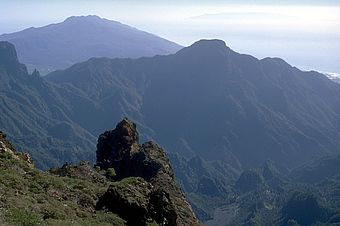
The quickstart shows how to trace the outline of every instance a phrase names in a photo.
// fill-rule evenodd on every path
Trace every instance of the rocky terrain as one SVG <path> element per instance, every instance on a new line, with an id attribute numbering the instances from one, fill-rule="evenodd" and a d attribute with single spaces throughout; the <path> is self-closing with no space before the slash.
<path id="1" fill-rule="evenodd" d="M 118 213 L 126 219 L 129 224 L 134 225 L 143 225 L 147 219 L 151 218 L 160 225 L 200 225 L 184 195 L 177 185 L 174 176 L 172 168 L 164 150 L 152 141 L 139 145 L 139 136 L 134 123 L 125 118 L 117 126 L 115 130 L 107 131 L 99 136 L 97 147 L 97 162 L 96 166 L 107 171 L 115 174 L 111 175 L 113 180 L 123 180 L 124 183 L 134 177 L 133 186 L 123 187 L 119 184 L 115 184 L 111 185 L 106 193 L 102 196 L 97 205 L 98 208 L 105 208 Z M 133 211 L 134 217 L 130 217 Z"/>
<path id="2" fill-rule="evenodd" d="M 59 168 L 54 168 L 45 173 L 34 168 L 30 155 L 17 152 L 1 131 L 0 136 L 0 225 L 170 225 L 201 225 L 192 210 L 183 193 L 176 184 L 171 166 L 163 149 L 153 142 L 146 142 L 140 146 L 135 123 L 125 119 L 117 125 L 115 130 L 105 132 L 98 138 L 97 161 L 95 169 L 87 162 L 81 162 L 77 165 L 65 164 Z"/>

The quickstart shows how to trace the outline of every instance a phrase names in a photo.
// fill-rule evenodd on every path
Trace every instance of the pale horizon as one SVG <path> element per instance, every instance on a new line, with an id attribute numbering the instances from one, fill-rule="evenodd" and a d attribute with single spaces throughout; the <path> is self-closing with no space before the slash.
<path id="1" fill-rule="evenodd" d="M 165 2 L 147 1 L 142 4 L 137 1 L 133 2 L 115 1 L 74 1 L 70 2 L 62 1 L 53 1 L 45 2 L 37 0 L 28 2 L 18 1 L 0 1 L 3 6 L 0 10 L 0 34 L 16 32 L 31 27 L 38 27 L 61 22 L 70 16 L 93 15 L 123 23 L 154 34 L 184 46 L 188 46 L 200 39 L 220 39 L 225 41 L 227 45 L 237 52 L 251 54 L 258 58 L 271 57 L 279 57 L 291 64 L 305 70 L 314 70 L 333 73 L 340 73 L 340 66 L 337 61 L 340 57 L 340 5 L 335 1 L 325 1 L 321 4 L 319 3 L 307 4 L 301 1 L 297 5 L 294 1 L 278 2 L 274 4 L 269 1 L 245 1 L 241 4 L 234 1 L 212 1 L 208 6 L 204 0 L 196 4 L 192 1 L 178 2 Z"/>

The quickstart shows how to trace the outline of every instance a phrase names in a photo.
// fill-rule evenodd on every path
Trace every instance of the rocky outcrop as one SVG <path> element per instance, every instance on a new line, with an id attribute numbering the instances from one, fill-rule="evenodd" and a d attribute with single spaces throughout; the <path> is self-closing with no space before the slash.
<path id="1" fill-rule="evenodd" d="M 0 150 L 1 152 L 5 152 L 15 155 L 16 152 L 14 148 L 10 142 L 6 139 L 6 134 L 4 134 L 1 130 L 0 132 Z"/>
<path id="2" fill-rule="evenodd" d="M 104 195 L 100 199 L 97 205 L 97 209 L 107 209 L 119 215 L 127 221 L 128 225 L 145 225 L 150 222 L 154 222 L 160 225 L 200 225 L 184 195 L 175 182 L 174 175 L 168 159 L 163 149 L 155 143 L 150 141 L 140 145 L 135 124 L 125 117 L 116 127 L 115 130 L 107 131 L 101 135 L 98 140 L 97 151 L 97 167 L 116 172 L 112 180 L 119 180 L 112 184 Z"/>
<path id="3" fill-rule="evenodd" d="M 68 164 L 70 163 L 65 163 L 62 167 L 58 168 L 53 168 L 49 170 L 49 173 L 63 177 L 67 177 L 76 178 L 84 180 L 91 181 L 92 183 L 101 184 L 105 183 L 106 179 L 105 177 L 98 172 L 92 167 L 88 161 L 82 161 L 78 164 L 76 165 Z"/>
<path id="4" fill-rule="evenodd" d="M 111 185 L 105 194 L 102 196 L 97 204 L 97 208 L 101 209 L 104 207 L 110 211 L 117 214 L 121 217 L 127 220 L 128 225 L 146 225 L 149 223 L 155 222 L 161 225 L 177 225 L 176 222 L 178 215 L 170 198 L 168 193 L 162 190 L 155 190 L 151 184 L 139 177 L 130 177 L 122 180 Z"/>
<path id="5" fill-rule="evenodd" d="M 9 155 L 14 159 L 19 160 L 23 160 L 29 167 L 33 167 L 33 160 L 30 154 L 28 153 L 18 153 L 12 144 L 7 140 L 6 135 L 1 131 L 0 131 L 0 153 Z"/>
<path id="6" fill-rule="evenodd" d="M 118 179 L 126 177 L 132 174 L 130 165 L 132 154 L 137 152 L 139 148 L 139 139 L 138 134 L 136 130 L 136 125 L 125 118 L 119 123 L 117 125 L 115 130 L 107 131 L 99 136 L 96 155 L 97 157 L 97 165 L 102 169 L 114 168 Z"/>

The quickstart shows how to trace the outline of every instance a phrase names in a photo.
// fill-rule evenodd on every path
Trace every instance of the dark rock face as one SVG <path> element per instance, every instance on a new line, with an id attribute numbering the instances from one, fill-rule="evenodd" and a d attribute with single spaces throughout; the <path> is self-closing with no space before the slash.
<path id="1" fill-rule="evenodd" d="M 97 204 L 97 209 L 105 208 L 114 213 L 116 213 L 123 218 L 127 219 L 128 225 L 145 225 L 148 218 L 148 214 L 149 196 L 151 192 L 151 186 L 147 183 L 141 178 L 128 178 L 118 183 L 116 183 L 110 186 L 107 191 L 99 200 Z"/>
<path id="2" fill-rule="evenodd" d="M 115 170 L 117 175 L 121 177 L 126 177 L 129 173 L 125 171 L 129 168 L 125 166 L 130 162 L 130 154 L 133 150 L 131 149 L 138 149 L 138 140 L 139 142 L 138 134 L 136 130 L 136 125 L 125 118 L 117 125 L 115 130 L 107 131 L 99 136 L 97 147 L 97 166 L 103 169 L 107 169 L 112 166 Z"/>
<path id="3" fill-rule="evenodd" d="M 127 220 L 128 225 L 144 225 L 148 222 L 156 221 L 159 225 L 177 225 L 177 214 L 168 192 L 161 190 L 154 190 L 151 184 L 146 182 L 144 179 L 138 177 L 132 178 L 127 178 L 110 186 L 107 191 L 99 200 L 97 204 L 97 209 L 105 208 L 114 213 L 116 213 L 123 218 Z"/>
<path id="4" fill-rule="evenodd" d="M 139 144 L 139 136 L 136 129 L 136 125 L 125 117 L 116 127 L 115 130 L 107 131 L 99 136 L 97 147 L 97 165 L 102 169 L 106 169 L 113 168 L 116 174 L 114 179 L 121 179 L 127 177 L 141 177 L 149 181 L 153 177 L 156 175 L 161 166 L 158 157 L 167 158 L 159 154 L 155 154 L 154 151 L 163 152 L 158 145 L 151 142 L 147 142 L 141 146 Z"/>
<path id="5" fill-rule="evenodd" d="M 151 215 L 156 221 L 157 222 L 162 222 L 167 225 L 177 225 L 176 220 L 177 222 L 177 215 L 176 210 L 174 207 L 174 205 L 171 200 L 170 197 L 169 193 L 161 189 L 153 191 L 150 195 L 150 209 Z"/>
<path id="6" fill-rule="evenodd" d="M 178 187 L 175 181 L 173 172 L 168 159 L 163 149 L 153 142 L 147 142 L 141 145 L 138 142 L 138 134 L 135 124 L 125 118 L 116 126 L 115 130 L 107 131 L 101 135 L 98 140 L 97 151 L 97 166 L 105 170 L 114 168 L 115 174 L 114 180 L 120 180 L 119 182 L 115 182 L 100 199 L 97 205 L 97 209 L 107 209 L 118 214 L 123 218 L 127 220 L 128 225 L 145 225 L 149 222 L 155 222 L 160 225 L 200 225 L 183 193 Z"/>

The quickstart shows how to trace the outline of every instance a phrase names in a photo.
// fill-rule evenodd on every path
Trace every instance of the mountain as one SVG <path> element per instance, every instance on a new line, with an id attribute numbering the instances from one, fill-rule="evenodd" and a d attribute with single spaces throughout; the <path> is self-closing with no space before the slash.
<path id="1" fill-rule="evenodd" d="M 101 18 L 97 16 L 73 16 L 60 23 L 48 25 L 43 27 L 35 28 L 30 28 L 14 33 L 0 35 L 0 40 L 8 41 L 15 45 L 17 50 L 20 61 L 26 64 L 30 68 L 36 68 L 44 73 L 51 70 L 65 68 L 75 63 L 86 60 L 92 57 L 109 57 L 113 58 L 120 57 L 125 57 L 136 58 L 145 56 L 164 55 L 176 52 L 182 47 L 167 40 L 154 35 L 117 22 Z"/>
<path id="2" fill-rule="evenodd" d="M 30 74 L 27 71 L 25 65 L 19 63 L 14 46 L 7 42 L 0 42 L 0 99 L 1 103 L 0 108 L 0 130 L 6 131 L 9 138 L 13 141 L 19 150 L 25 150 L 30 152 L 39 168 L 45 168 L 59 165 L 67 161 L 78 161 L 81 159 L 85 159 L 93 161 L 95 159 L 93 151 L 95 141 L 95 137 L 76 123 L 73 119 L 81 120 L 84 116 L 98 111 L 95 103 L 88 99 L 81 96 L 81 94 L 75 90 L 63 88 L 51 84 L 41 77 L 37 71 Z M 81 112 L 85 113 L 82 117 L 78 114 Z M 88 107 L 93 110 L 84 111 Z"/>
<path id="3" fill-rule="evenodd" d="M 96 170 L 87 162 L 81 162 L 77 165 L 64 164 L 61 168 L 54 168 L 47 172 L 38 171 L 32 163 L 29 155 L 17 152 L 10 142 L 6 139 L 6 135 L 0 132 L 0 216 L 0 225 L 131 225 L 166 225 L 170 226 L 183 225 L 202 225 L 195 216 L 181 191 L 176 184 L 170 164 L 163 149 L 154 142 L 146 142 L 140 146 L 135 124 L 126 118 L 117 125 L 115 130 L 108 131 L 101 135 L 98 141 L 98 160 Z M 127 174 L 123 174 L 118 168 L 123 164 Z M 112 156 L 116 156 L 113 160 Z M 123 159 L 119 159 L 122 155 Z"/>
<path id="4" fill-rule="evenodd" d="M 201 40 L 189 47 L 183 49 L 172 55 L 137 59 L 118 59 L 96 58 L 47 75 L 46 79 L 58 85 L 69 86 L 81 91 L 88 98 L 102 107 L 109 117 L 93 117 L 91 125 L 81 125 L 91 133 L 96 133 L 122 114 L 132 117 L 140 126 L 143 137 L 156 139 L 171 152 L 176 152 L 189 158 L 197 154 L 207 161 L 221 160 L 235 169 L 255 167 L 269 158 L 283 167 L 291 168 L 315 157 L 339 152 L 340 118 L 340 86 L 317 72 L 304 72 L 277 58 L 267 58 L 259 60 L 251 56 L 237 53 L 227 47 L 222 40 Z"/>
<path id="5" fill-rule="evenodd" d="M 123 59 L 93 58 L 64 70 L 59 70 L 42 78 L 37 71 L 29 75 L 26 69 L 17 59 L 14 46 L 6 42 L 0 42 L 1 119 L 0 129 L 8 133 L 9 137 L 20 150 L 28 150 L 39 168 L 55 167 L 67 161 L 72 162 L 83 159 L 95 162 L 95 137 L 112 127 L 113 123 L 127 116 L 135 121 L 139 129 L 140 141 L 157 140 L 165 147 L 173 164 L 177 180 L 185 192 L 197 215 L 204 220 L 211 219 L 216 212 L 216 208 L 234 200 L 243 191 L 246 195 L 252 188 L 261 189 L 265 193 L 267 188 L 279 189 L 275 184 L 281 181 L 270 165 L 260 172 L 246 171 L 270 160 L 280 172 L 286 172 L 316 157 L 339 153 L 339 136 L 340 86 L 317 72 L 303 72 L 276 58 L 267 58 L 260 60 L 248 55 L 236 53 L 219 40 L 202 40 L 171 55 L 136 59 Z M 245 207 L 254 208 L 251 194 L 244 199 Z M 237 206 L 228 206 L 226 214 L 233 214 Z M 240 217 L 240 221 L 249 213 L 245 210 Z M 244 171 L 248 172 L 242 179 L 237 180 Z M 333 184 L 325 190 L 331 194 Z M 112 132 L 108 132 L 103 138 L 112 136 Z M 247 178 L 256 183 L 246 184 Z M 281 201 L 280 208 L 287 202 Z M 268 196 L 269 201 L 276 196 Z M 317 210 L 324 210 L 322 206 Z M 238 181 L 237 186 L 232 185 Z"/>

